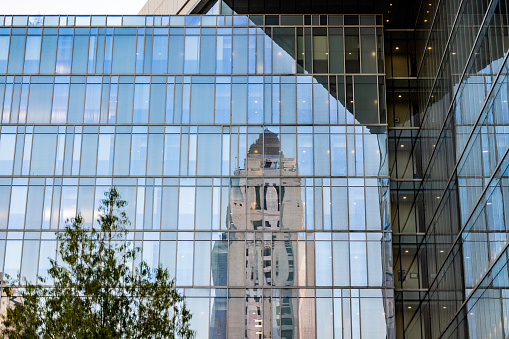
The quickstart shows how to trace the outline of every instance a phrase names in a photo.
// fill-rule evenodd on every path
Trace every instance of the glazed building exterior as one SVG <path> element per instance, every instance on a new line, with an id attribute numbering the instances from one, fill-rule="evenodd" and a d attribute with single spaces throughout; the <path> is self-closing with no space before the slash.
<path id="1" fill-rule="evenodd" d="M 173 273 L 193 312 L 193 325 L 201 338 L 506 338 L 509 332 L 507 210 L 508 137 L 509 9 L 507 0 L 352 1 L 330 0 L 273 0 L 174 1 L 156 0 L 146 3 L 139 16 L 0 16 L 0 203 L 0 271 L 32 278 L 46 272 L 49 257 L 55 257 L 54 232 L 63 227 L 65 219 L 80 211 L 90 223 L 103 192 L 114 184 L 127 201 L 133 239 L 151 265 L 164 264 Z"/>
<path id="2" fill-rule="evenodd" d="M 81 212 L 88 226 L 97 219 L 97 206 L 105 191 L 114 185 L 128 202 L 127 212 L 132 224 L 130 237 L 152 267 L 160 263 L 169 268 L 193 313 L 192 326 L 199 338 L 379 338 L 394 337 L 394 299 L 389 212 L 389 187 L 382 15 L 211 15 L 163 16 L 0 16 L 0 119 L 0 202 L 0 254 L 3 274 L 24 276 L 33 281 L 37 274 L 45 276 L 49 259 L 56 256 L 55 232 L 65 226 L 65 220 Z"/>

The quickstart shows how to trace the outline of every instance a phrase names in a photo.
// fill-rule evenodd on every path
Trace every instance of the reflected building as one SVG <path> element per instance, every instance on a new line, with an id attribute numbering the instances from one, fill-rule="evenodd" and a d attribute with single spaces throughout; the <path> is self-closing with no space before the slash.
<path id="1" fill-rule="evenodd" d="M 305 328 L 309 327 L 304 319 L 296 319 L 299 300 L 265 293 L 272 288 L 296 287 L 298 274 L 305 274 L 306 268 L 297 273 L 298 268 L 306 265 L 305 256 L 297 257 L 297 251 L 293 248 L 296 232 L 303 232 L 303 203 L 301 199 L 301 185 L 295 158 L 285 158 L 280 147 L 280 141 L 277 134 L 266 128 L 254 143 L 250 145 L 244 164 L 235 171 L 236 178 L 231 178 L 231 186 L 229 208 L 229 230 L 238 231 L 233 233 L 236 241 L 216 243 L 211 255 L 223 263 L 211 269 L 213 276 L 219 275 L 213 285 L 226 285 L 219 282 L 226 277 L 217 273 L 227 269 L 229 275 L 233 277 L 229 282 L 232 286 L 245 286 L 246 305 L 232 305 L 228 310 L 228 326 L 223 327 L 230 337 L 241 337 L 258 338 L 260 334 L 274 338 L 294 338 L 298 332 L 296 325 L 302 321 Z M 225 322 L 224 301 L 215 300 L 219 305 L 213 307 L 212 319 Z M 221 338 L 226 337 L 226 333 L 214 332 L 216 337 Z M 212 332 L 216 328 L 215 321 L 211 321 Z M 238 273 L 245 270 L 245 277 Z M 245 330 L 240 325 L 245 322 Z M 229 246 L 228 252 L 224 247 Z M 314 267 L 307 267 L 312 271 Z"/>

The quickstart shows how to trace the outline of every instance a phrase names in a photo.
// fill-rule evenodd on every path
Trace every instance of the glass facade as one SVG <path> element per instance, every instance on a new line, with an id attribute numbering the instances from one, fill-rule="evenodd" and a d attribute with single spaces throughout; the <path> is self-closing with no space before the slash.
<path id="1" fill-rule="evenodd" d="M 394 338 L 394 299 L 389 208 L 389 176 L 382 15 L 245 15 L 177 16 L 0 16 L 0 231 L 0 271 L 11 276 L 22 275 L 33 282 L 37 274 L 45 276 L 50 258 L 56 255 L 55 231 L 63 228 L 66 219 L 80 212 L 89 226 L 97 219 L 97 205 L 108 187 L 116 186 L 126 201 L 131 225 L 130 240 L 142 249 L 142 256 L 152 267 L 160 263 L 169 269 L 193 313 L 192 327 L 200 338 Z"/>
<path id="2" fill-rule="evenodd" d="M 399 32 L 386 39 L 386 57 L 394 65 L 407 64 L 409 72 L 388 71 L 388 107 L 391 196 L 395 281 L 397 338 L 506 338 L 508 334 L 507 273 L 507 211 L 508 193 L 506 187 L 507 159 L 507 97 L 509 34 L 508 1 L 447 0 L 423 2 L 416 17 L 417 23 L 413 32 Z"/>

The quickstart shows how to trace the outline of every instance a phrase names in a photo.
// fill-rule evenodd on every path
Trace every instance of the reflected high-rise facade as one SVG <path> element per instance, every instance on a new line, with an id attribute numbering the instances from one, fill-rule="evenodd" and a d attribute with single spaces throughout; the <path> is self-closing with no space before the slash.
<path id="1" fill-rule="evenodd" d="M 388 212 L 388 164 L 382 15 L 201 15 L 159 16 L 2 16 L 0 31 L 0 202 L 0 258 L 2 273 L 34 280 L 37 275 L 46 275 L 48 259 L 56 256 L 55 232 L 63 228 L 66 219 L 80 212 L 89 226 L 97 219 L 97 208 L 104 191 L 115 185 L 128 203 L 127 213 L 131 221 L 130 240 L 142 249 L 142 256 L 152 267 L 160 263 L 169 269 L 193 313 L 192 325 L 199 338 L 382 338 L 394 336 L 394 315 L 391 234 Z"/>

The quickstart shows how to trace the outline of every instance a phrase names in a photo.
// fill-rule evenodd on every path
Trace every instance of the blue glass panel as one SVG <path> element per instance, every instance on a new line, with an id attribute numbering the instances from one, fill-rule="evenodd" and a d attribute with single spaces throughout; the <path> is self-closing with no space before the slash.
<path id="1" fill-rule="evenodd" d="M 61 123 L 65 122 L 67 113 L 68 100 L 69 90 L 69 84 L 55 84 L 54 87 L 53 106 L 52 104 L 51 123 Z"/>
<path id="2" fill-rule="evenodd" d="M 83 175 L 94 176 L 96 172 L 96 168 L 98 148 L 98 139 L 97 134 L 83 134 L 82 146 L 81 155 L 81 163 L 80 174 Z"/>
<path id="3" fill-rule="evenodd" d="M 177 284 L 181 286 L 192 286 L 193 270 L 193 241 L 179 241 L 177 248 L 177 272 L 176 276 Z"/>
<path id="4" fill-rule="evenodd" d="M 131 123 L 132 119 L 133 101 L 132 102 L 133 95 L 134 85 L 130 84 L 118 84 L 118 95 L 117 118 L 117 123 Z"/>
<path id="5" fill-rule="evenodd" d="M 232 49 L 232 40 L 231 36 L 225 36 L 217 35 L 217 62 L 216 73 L 221 74 L 230 74 L 232 71 L 231 61 L 232 55 L 231 57 Z"/>
<path id="6" fill-rule="evenodd" d="M 321 241 L 316 243 L 315 262 L 316 272 L 316 286 L 332 286 L 332 258 L 331 243 L 329 242 Z"/>
<path id="7" fill-rule="evenodd" d="M 247 74 L 248 48 L 248 40 L 246 36 L 240 35 L 233 35 L 233 43 L 232 62 L 233 66 L 232 69 L 232 73 L 237 74 Z"/>
<path id="8" fill-rule="evenodd" d="M 16 35 L 12 35 L 11 37 L 9 53 L 8 73 L 21 73 L 23 68 L 23 64 L 25 48 L 25 42 L 26 38 L 23 34 L 22 36 Z"/>
<path id="9" fill-rule="evenodd" d="M 365 210 L 364 187 L 349 187 L 348 193 L 349 195 L 349 225 L 350 229 L 355 230 L 365 230 Z"/>
<path id="10" fill-rule="evenodd" d="M 232 116 L 231 120 L 233 124 L 246 124 L 247 106 L 247 84 L 232 84 L 232 109 L 231 116 Z"/>
<path id="11" fill-rule="evenodd" d="M 178 228 L 181 230 L 190 230 L 194 229 L 194 224 L 195 202 L 195 187 L 180 187 L 179 202 L 179 211 Z M 192 268 L 192 264 L 190 268 Z M 192 253 L 192 246 L 191 251 Z"/>
<path id="12" fill-rule="evenodd" d="M 136 52 L 136 36 L 126 35 L 115 35 L 113 40 L 113 56 L 112 73 L 123 74 L 130 73 L 134 73 L 135 60 Z"/>
<path id="13" fill-rule="evenodd" d="M 54 73 L 55 69 L 56 56 L 57 44 L 57 35 L 43 35 L 42 40 L 41 54 L 40 69 L 40 73 L 47 74 Z"/>
<path id="14" fill-rule="evenodd" d="M 312 89 L 313 89 L 311 84 L 297 84 L 297 122 L 304 124 L 310 124 L 313 120 L 312 111 L 313 103 L 312 98 L 313 93 Z M 287 84 L 282 87 L 286 88 Z"/>
<path id="15" fill-rule="evenodd" d="M 113 167 L 113 140 L 114 142 L 113 134 L 99 134 L 99 143 L 97 151 L 98 152 L 97 157 L 97 175 L 111 175 Z"/>
<path id="16" fill-rule="evenodd" d="M 198 134 L 197 161 L 197 175 L 221 175 L 221 134 Z"/>
<path id="17" fill-rule="evenodd" d="M 148 34 L 146 35 L 145 36 L 145 40 L 144 47 L 145 45 L 144 55 L 143 72 L 146 73 L 150 73 L 152 60 L 152 35 Z"/>
<path id="18" fill-rule="evenodd" d="M 30 87 L 30 94 L 28 104 L 28 110 L 27 123 L 49 123 L 50 121 L 53 88 L 53 84 L 32 84 Z"/>
<path id="19" fill-rule="evenodd" d="M 215 113 L 215 123 L 219 124 L 224 123 L 228 124 L 230 121 L 230 112 L 231 90 L 231 84 L 216 84 Z"/>
<path id="20" fill-rule="evenodd" d="M 165 108 L 166 84 L 152 84 L 150 88 L 150 112 L 149 119 L 150 123 L 164 123 L 165 115 Z M 165 63 L 166 66 L 166 60 Z M 168 122 L 171 123 L 171 121 Z"/>
<path id="21" fill-rule="evenodd" d="M 0 36 L 0 73 L 5 73 L 7 69 L 7 59 L 9 51 L 9 36 Z"/>
<path id="22" fill-rule="evenodd" d="M 96 64 L 96 59 L 97 47 L 96 49 L 97 37 L 92 35 L 91 34 L 89 42 L 88 59 L 87 73 L 93 73 L 95 72 Z"/>
<path id="23" fill-rule="evenodd" d="M 76 35 L 74 38 L 74 43 L 72 63 L 72 73 L 87 73 L 87 64 L 88 54 L 89 40 L 88 36 Z"/>
<path id="24" fill-rule="evenodd" d="M 131 154 L 131 158 L 130 175 L 145 175 L 146 171 L 147 144 L 147 135 L 143 134 L 132 134 Z"/>
<path id="25" fill-rule="evenodd" d="M 101 84 L 87 84 L 86 87 L 85 113 L 84 118 L 84 123 L 99 123 L 99 118 L 101 99 Z"/>
<path id="26" fill-rule="evenodd" d="M 298 162 L 297 168 L 299 175 L 313 175 L 313 141 L 312 135 L 308 134 L 298 134 L 297 137 Z"/>
<path id="27" fill-rule="evenodd" d="M 164 167 L 164 175 L 178 175 L 179 171 L 180 138 L 180 134 L 165 134 Z"/>
<path id="28" fill-rule="evenodd" d="M 163 171 L 163 158 L 164 134 L 149 134 L 148 138 L 147 161 L 147 175 L 152 176 L 161 176 Z"/>
<path id="29" fill-rule="evenodd" d="M 216 61 L 215 58 L 216 53 L 215 52 L 216 45 L 215 36 L 201 36 L 200 57 L 200 74 L 209 74 L 214 73 Z"/>
<path id="30" fill-rule="evenodd" d="M 152 56 L 153 54 L 152 67 L 152 73 L 158 74 L 159 73 L 166 73 L 168 64 L 168 36 L 159 36 L 157 35 L 153 37 L 153 51 Z"/>
<path id="31" fill-rule="evenodd" d="M 0 175 L 10 175 L 12 174 L 14 158 L 15 151 L 15 147 L 16 135 L 14 134 L 0 134 Z"/>
<path id="32" fill-rule="evenodd" d="M 330 153 L 329 138 L 329 134 L 315 134 L 314 137 L 314 174 L 320 176 L 330 176 Z"/>
<path id="33" fill-rule="evenodd" d="M 41 52 L 41 36 L 28 36 L 26 42 L 25 60 L 23 72 L 30 74 L 37 73 L 39 69 L 39 60 Z"/>
<path id="34" fill-rule="evenodd" d="M 263 124 L 263 84 L 248 84 L 248 123 L 257 124 Z"/>
<path id="35" fill-rule="evenodd" d="M 171 35 L 169 39 L 169 46 L 168 69 L 168 73 L 173 74 L 181 74 L 183 69 L 184 43 L 184 36 L 175 36 Z"/>
<path id="36" fill-rule="evenodd" d="M 194 83 L 191 87 L 191 123 L 214 123 L 214 84 L 198 84 Z"/>
<path id="37" fill-rule="evenodd" d="M 135 84 L 134 100 L 133 123 L 148 123 L 149 98 L 150 84 Z"/>
<path id="38" fill-rule="evenodd" d="M 314 115 L 313 117 L 314 123 L 319 124 L 329 124 L 329 95 L 327 85 L 327 83 L 323 84 L 313 84 L 313 111 Z"/>
<path id="39" fill-rule="evenodd" d="M 69 99 L 68 118 L 68 123 L 83 123 L 83 114 L 85 98 L 85 84 L 71 84 L 70 89 Z"/>
<path id="40" fill-rule="evenodd" d="M 280 84 L 281 90 L 281 94 L 280 99 L 281 103 L 280 108 L 281 106 L 281 123 L 286 123 L 295 124 L 296 120 L 296 84 Z"/>
<path id="41" fill-rule="evenodd" d="M 72 46 L 72 42 L 73 36 L 61 35 L 58 38 L 57 55 L 57 59 L 56 64 L 55 73 L 60 74 L 65 74 L 70 73 L 71 69 Z"/>
<path id="42" fill-rule="evenodd" d="M 350 256 L 351 278 L 351 286 L 366 286 L 367 284 L 366 249 L 366 243 L 359 241 L 350 241 Z"/>
<path id="43" fill-rule="evenodd" d="M 185 36 L 185 43 L 184 66 L 184 73 L 189 74 L 198 73 L 199 69 L 199 44 L 200 36 Z"/>

